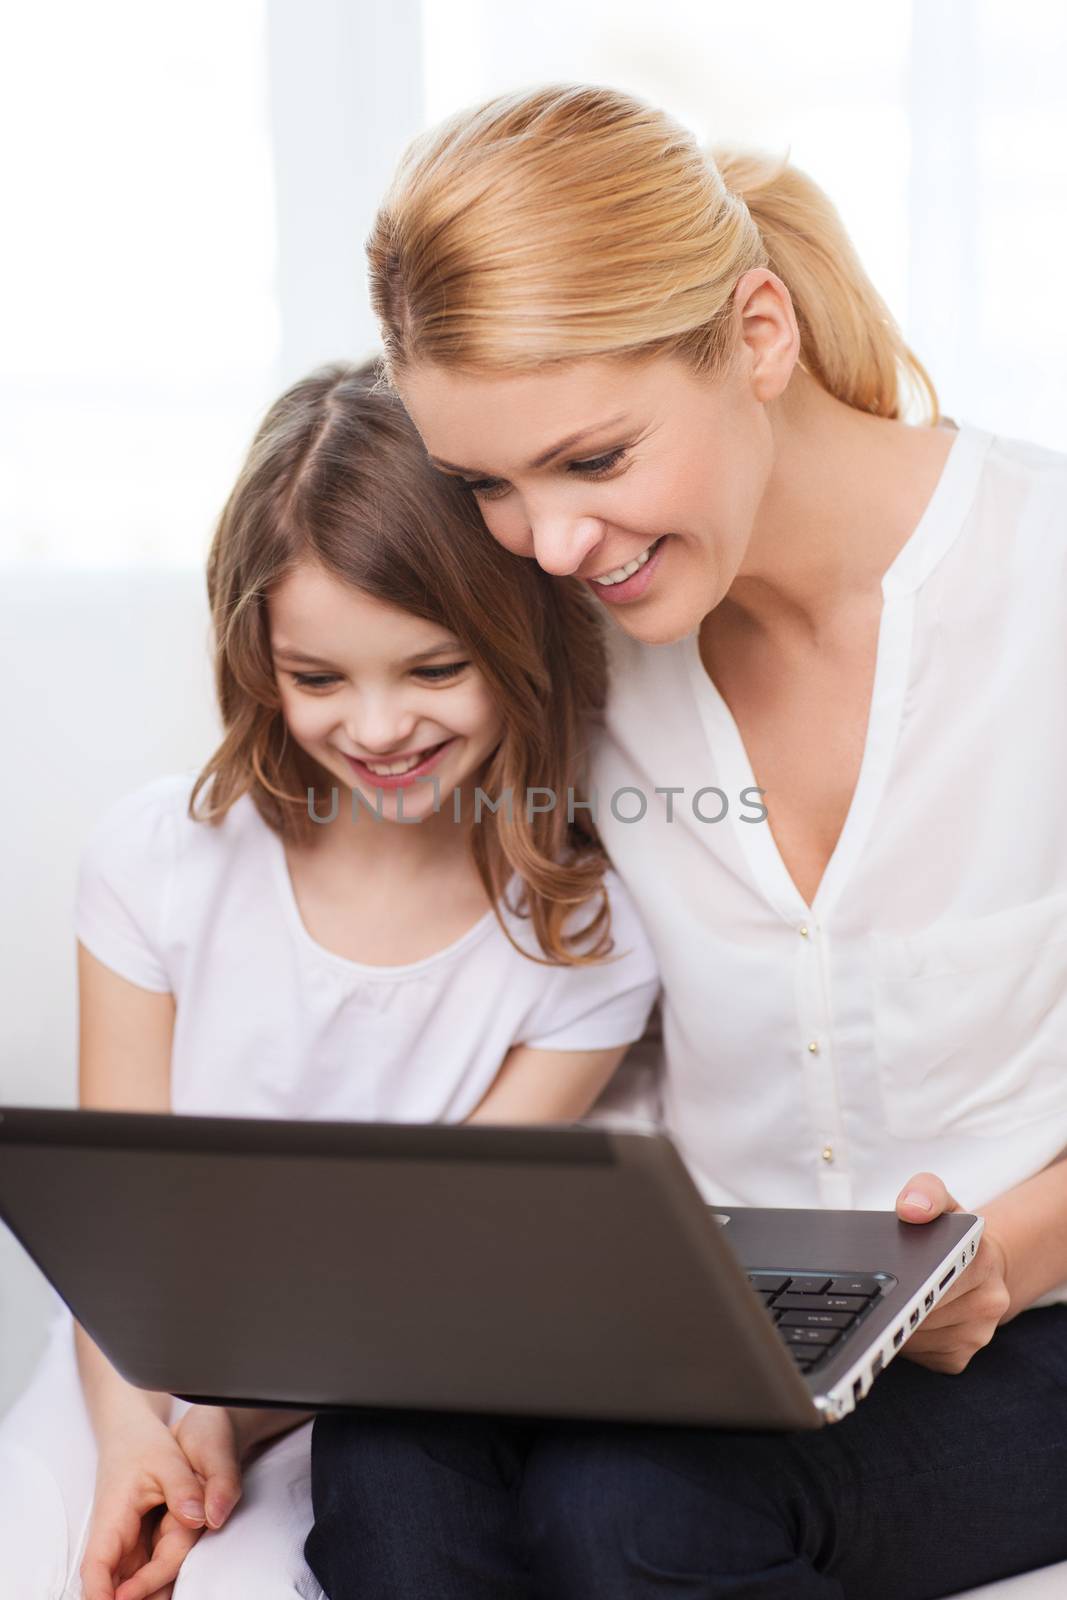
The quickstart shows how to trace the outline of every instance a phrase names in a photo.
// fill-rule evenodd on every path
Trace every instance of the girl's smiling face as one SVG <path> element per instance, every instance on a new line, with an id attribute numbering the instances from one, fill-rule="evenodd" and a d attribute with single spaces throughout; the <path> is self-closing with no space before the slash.
<path id="1" fill-rule="evenodd" d="M 302 563 L 273 588 L 268 605 L 271 648 L 285 722 L 293 740 L 340 784 L 360 791 L 385 819 L 421 822 L 434 811 L 435 781 L 442 808 L 452 791 L 480 774 L 501 740 L 503 723 L 484 680 L 459 641 L 443 627 L 382 602 L 311 563 Z"/>

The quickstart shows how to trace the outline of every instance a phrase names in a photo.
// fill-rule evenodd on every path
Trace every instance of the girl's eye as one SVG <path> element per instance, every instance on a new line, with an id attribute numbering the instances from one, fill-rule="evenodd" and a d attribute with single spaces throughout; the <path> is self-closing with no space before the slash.
<path id="1" fill-rule="evenodd" d="M 328 674 L 295 673 L 290 674 L 295 684 L 301 687 L 315 689 L 326 687 L 338 681 L 336 675 Z"/>
<path id="2" fill-rule="evenodd" d="M 471 664 L 465 660 L 439 666 L 433 666 L 414 669 L 414 675 L 430 682 L 441 682 L 455 677 Z"/>

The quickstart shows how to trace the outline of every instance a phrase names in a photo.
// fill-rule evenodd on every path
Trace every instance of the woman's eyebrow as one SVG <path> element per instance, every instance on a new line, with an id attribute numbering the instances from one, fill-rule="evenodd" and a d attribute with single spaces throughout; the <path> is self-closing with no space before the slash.
<path id="1" fill-rule="evenodd" d="M 544 466 L 591 435 L 595 435 L 627 420 L 624 412 L 582 429 L 561 440 L 529 462 L 526 470 L 535 470 Z M 428 458 L 437 466 L 445 470 L 460 473 L 477 474 L 477 469 L 462 467 L 432 455 Z"/>

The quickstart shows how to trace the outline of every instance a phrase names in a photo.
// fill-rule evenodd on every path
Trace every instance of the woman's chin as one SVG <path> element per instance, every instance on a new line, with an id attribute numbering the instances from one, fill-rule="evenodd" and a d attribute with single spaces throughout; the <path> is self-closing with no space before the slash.
<path id="1" fill-rule="evenodd" d="M 650 645 L 662 645 L 678 642 L 692 633 L 699 627 L 709 608 L 707 604 L 695 603 L 692 596 L 664 594 L 649 599 L 649 604 L 630 607 L 619 607 L 610 614 L 612 622 L 636 641 Z"/>

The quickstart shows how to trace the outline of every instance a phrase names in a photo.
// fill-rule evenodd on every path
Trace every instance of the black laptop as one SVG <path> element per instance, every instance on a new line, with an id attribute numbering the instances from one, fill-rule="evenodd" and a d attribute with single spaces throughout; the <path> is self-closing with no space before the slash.
<path id="1" fill-rule="evenodd" d="M 535 1128 L 300 1121 L 0 1107 L 0 1214 L 95 1342 L 129 1382 L 196 1401 L 299 1408 L 393 1407 L 772 1429 L 814 1428 L 847 1414 L 973 1258 L 983 1225 L 977 1216 L 953 1213 L 922 1225 L 903 1224 L 892 1212 L 708 1207 L 666 1134 L 568 1126 Z"/>

